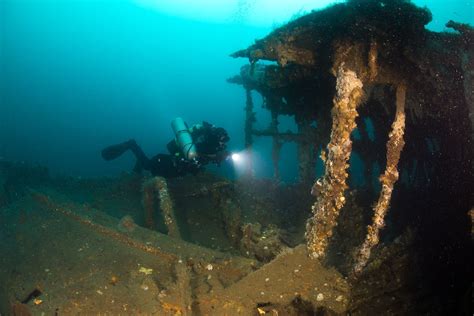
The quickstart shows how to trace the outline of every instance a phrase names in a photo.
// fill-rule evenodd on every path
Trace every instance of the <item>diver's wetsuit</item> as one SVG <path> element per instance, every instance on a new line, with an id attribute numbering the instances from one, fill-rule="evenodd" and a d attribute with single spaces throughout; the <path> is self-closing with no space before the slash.
<path id="1" fill-rule="evenodd" d="M 190 173 L 194 173 L 198 172 L 200 168 L 199 164 L 168 154 L 158 154 L 150 159 L 145 154 L 141 148 L 137 144 L 134 139 L 122 143 L 110 146 L 101 151 L 102 157 L 107 161 L 112 160 L 120 156 L 124 153 L 129 150 L 133 153 L 136 158 L 136 163 L 134 169 L 135 172 L 140 172 L 145 169 L 155 176 L 161 176 L 167 178 L 171 178 L 181 176 Z"/>
<path id="2" fill-rule="evenodd" d="M 194 174 L 203 169 L 203 166 L 211 162 L 219 164 L 228 155 L 225 144 L 229 139 L 225 130 L 221 128 L 217 128 L 206 122 L 198 127 L 193 127 L 190 132 L 198 154 L 197 158 L 190 160 L 184 158 L 175 140 L 168 143 L 167 148 L 171 154 L 158 154 L 150 159 L 145 154 L 133 139 L 119 144 L 109 146 L 102 151 L 102 157 L 108 161 L 113 160 L 129 150 L 136 156 L 136 163 L 134 171 L 139 172 L 146 170 L 155 176 L 161 176 L 167 178 L 171 178 L 181 176 L 190 173 Z"/>
<path id="3" fill-rule="evenodd" d="M 214 163 L 218 164 L 224 160 L 228 156 L 228 152 L 226 150 L 226 144 L 229 140 L 227 133 L 223 128 L 215 127 L 209 123 L 204 121 L 202 124 L 194 125 L 190 130 L 191 135 L 198 155 L 197 160 L 199 165 L 204 165 L 210 163 Z M 167 145 L 168 152 L 177 157 L 184 157 L 175 139 L 172 139 Z"/>

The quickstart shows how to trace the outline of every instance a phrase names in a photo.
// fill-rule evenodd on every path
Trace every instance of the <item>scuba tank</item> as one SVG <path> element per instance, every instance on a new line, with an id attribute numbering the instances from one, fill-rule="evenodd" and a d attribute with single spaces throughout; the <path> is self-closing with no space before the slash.
<path id="1" fill-rule="evenodd" d="M 171 122 L 171 125 L 176 137 L 176 143 L 186 159 L 191 160 L 197 157 L 196 145 L 195 147 L 192 137 L 190 133 L 186 124 L 182 118 L 178 117 Z"/>

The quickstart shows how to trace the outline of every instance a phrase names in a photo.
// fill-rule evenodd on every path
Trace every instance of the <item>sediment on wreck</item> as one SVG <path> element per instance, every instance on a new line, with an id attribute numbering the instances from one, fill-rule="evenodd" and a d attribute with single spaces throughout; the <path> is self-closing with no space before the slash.
<path id="1" fill-rule="evenodd" d="M 161 308 L 160 313 L 171 315 L 180 315 L 184 316 L 193 315 L 192 307 L 193 303 L 191 280 L 192 278 L 192 271 L 184 262 L 179 262 L 174 265 L 176 282 L 167 289 L 168 295 L 159 295 L 158 300 Z"/>
<path id="2" fill-rule="evenodd" d="M 350 138 L 351 133 L 356 127 L 357 107 L 362 99 L 362 82 L 354 71 L 344 69 L 343 63 L 339 68 L 337 72 L 336 95 L 334 99 L 334 104 L 332 112 L 333 122 L 332 126 L 331 139 L 327 147 L 327 157 L 325 160 L 325 166 L 326 170 L 322 180 L 318 180 L 313 186 L 313 190 L 319 198 L 312 208 L 313 212 L 313 217 L 308 221 L 307 226 L 306 235 L 308 249 L 310 256 L 316 258 L 324 257 L 329 239 L 332 235 L 339 213 L 345 202 L 344 193 L 347 187 L 346 180 L 348 176 L 347 169 L 352 147 L 352 142 Z"/>
<path id="3" fill-rule="evenodd" d="M 396 113 L 387 144 L 387 160 L 385 172 L 380 178 L 382 185 L 382 190 L 378 201 L 374 208 L 374 215 L 372 219 L 372 223 L 368 228 L 367 236 L 359 251 L 356 264 L 353 271 L 357 274 L 360 273 L 367 263 L 371 253 L 371 249 L 379 243 L 379 232 L 385 225 L 385 217 L 389 207 L 393 189 L 395 184 L 399 177 L 398 165 L 401 152 L 404 146 L 405 112 L 406 84 L 402 83 L 397 87 L 396 98 Z"/>
<path id="4" fill-rule="evenodd" d="M 180 238 L 180 234 L 172 199 L 169 194 L 166 179 L 159 177 L 153 177 L 143 183 L 143 206 L 145 210 L 145 223 L 147 228 L 154 229 L 155 224 L 153 219 L 155 210 L 155 206 L 156 194 L 159 201 L 159 205 L 164 217 L 164 221 L 168 231 L 168 235 L 172 237 Z"/>
<path id="5" fill-rule="evenodd" d="M 470 246 L 469 212 L 473 204 L 474 171 L 472 73 L 474 33 L 469 25 L 450 22 L 446 25 L 460 33 L 432 32 L 425 28 L 432 18 L 428 9 L 418 7 L 409 1 L 350 0 L 299 18 L 276 30 L 247 48 L 236 52 L 231 56 L 248 58 L 251 65 L 242 67 L 240 77 L 230 80 L 257 91 L 266 101 L 263 106 L 282 115 L 294 116 L 296 122 L 306 121 L 314 130 L 299 129 L 297 137 L 311 141 L 313 151 L 330 142 L 322 156 L 326 170 L 323 177 L 314 183 L 312 192 L 316 199 L 306 232 L 309 253 L 314 257 L 325 257 L 325 264 L 340 263 L 347 273 L 356 272 L 355 293 L 381 298 L 375 302 L 359 298 L 353 303 L 368 302 L 382 311 L 389 306 L 392 311 L 420 311 L 439 314 L 454 310 L 470 286 L 466 280 L 471 260 L 464 260 Z M 364 85 L 364 105 L 357 108 L 362 129 L 347 130 L 352 152 L 361 159 L 365 169 L 363 187 L 357 187 L 348 174 L 346 156 L 339 152 L 342 141 L 336 137 L 334 122 L 337 111 L 333 93 L 341 66 L 354 72 Z M 407 230 L 414 236 L 402 246 L 399 242 Z M 388 300 L 388 294 L 375 293 L 386 290 L 393 291 L 394 303 Z M 308 161 L 310 151 L 304 151 L 299 162 Z M 331 121 L 328 112 L 332 105 L 332 129 L 323 123 Z M 274 61 L 272 65 L 258 64 L 257 60 Z M 386 247 L 397 249 L 388 256 Z M 351 194 L 343 195 L 350 183 Z M 395 285 L 391 283 L 394 272 L 397 277 Z M 361 305 L 353 310 L 366 311 Z M 386 280 L 380 280 L 379 275 L 387 276 Z M 461 277 L 451 274 L 458 270 Z M 255 136 L 270 136 L 262 132 Z M 337 223 L 336 234 L 331 233 Z M 375 179 L 381 173 L 380 182 Z M 372 281 L 364 286 L 364 280 Z"/>
<path id="6" fill-rule="evenodd" d="M 244 128 L 245 138 L 245 142 L 244 147 L 245 145 L 246 154 L 249 158 L 249 162 L 246 166 L 245 174 L 248 178 L 253 176 L 253 169 L 251 157 L 252 157 L 252 153 L 253 139 L 252 134 L 253 124 L 255 121 L 255 113 L 253 110 L 254 106 L 251 91 L 249 88 L 246 88 L 246 95 L 245 118 L 245 124 Z"/>
<path id="7" fill-rule="evenodd" d="M 242 71 L 244 76 L 254 76 L 244 85 L 247 98 L 246 147 L 250 148 L 253 136 L 271 137 L 278 142 L 297 142 L 301 175 L 313 181 L 314 162 L 312 154 L 329 143 L 324 154 L 326 173 L 313 187 L 316 203 L 310 193 L 310 181 L 290 186 L 270 180 L 252 179 L 253 185 L 217 180 L 212 177 L 197 182 L 199 175 L 175 180 L 151 179 L 143 188 L 143 205 L 148 213 L 148 225 L 156 229 L 153 218 L 160 200 L 170 234 L 178 229 L 173 211 L 173 200 L 177 209 L 186 212 L 188 227 L 181 231 L 183 239 L 172 238 L 140 227 L 122 231 L 120 222 L 83 203 L 64 202 L 62 197 L 39 192 L 21 203 L 23 209 L 43 217 L 43 225 L 24 226 L 21 214 L 1 227 L 31 227 L 42 240 L 23 258 L 46 258 L 50 253 L 44 251 L 63 233 L 66 222 L 91 232 L 84 241 L 102 240 L 103 250 L 122 248 L 119 258 L 133 259 L 127 267 L 119 260 L 115 267 L 123 268 L 123 280 L 137 273 L 134 251 L 153 256 L 149 261 L 157 274 L 135 277 L 137 287 L 123 286 L 123 291 L 160 308 L 159 314 L 238 315 L 335 315 L 416 315 L 420 314 L 455 315 L 470 298 L 472 216 L 473 160 L 469 100 L 463 92 L 470 83 L 461 75 L 471 69 L 462 62 L 466 52 L 460 34 L 433 34 L 423 29 L 422 10 L 411 10 L 409 1 L 364 1 L 356 0 L 303 17 L 276 32 L 258 48 L 246 50 L 253 63 Z M 348 160 L 351 153 L 359 154 L 364 162 L 387 166 L 381 178 L 381 193 L 372 187 L 362 196 L 351 182 Z M 272 129 L 255 130 L 251 89 L 262 94 L 267 109 L 275 112 Z M 224 250 L 241 255 L 227 255 L 183 241 L 188 230 L 201 233 L 214 248 L 214 239 L 230 239 Z M 308 225 L 308 240 L 320 254 L 346 259 L 344 270 L 328 261 L 312 260 L 308 255 L 316 252 L 304 245 L 305 222 L 312 215 Z M 280 133 L 276 127 L 278 115 L 294 115 L 299 132 Z M 372 119 L 375 141 L 370 139 L 368 129 L 357 129 L 364 141 L 357 140 L 355 126 L 366 117 Z M 359 13 L 364 4 L 373 4 L 381 15 L 396 20 L 372 19 L 374 11 Z M 257 57 L 266 58 L 265 53 L 281 64 L 260 66 L 254 62 Z M 354 271 L 353 259 L 359 259 L 360 274 L 348 279 L 345 271 Z M 3 183 L 10 189 L 20 177 L 13 173 Z M 281 228 L 298 230 L 291 244 Z M 82 298 L 98 297 L 95 283 Z M 57 306 L 49 291 L 47 300 L 41 307 Z M 110 260 L 104 260 L 105 266 L 97 266 L 99 275 L 109 269 Z M 12 242 L 21 245 L 21 235 L 7 234 Z M 138 184 L 133 202 L 140 215 Z M 371 167 L 367 176 L 376 182 L 377 168 Z M 66 242 L 65 250 L 75 256 L 77 248 Z M 122 314 L 119 304 L 106 304 L 108 308 Z M 112 298 L 120 286 L 103 292 Z M 342 252 L 334 256 L 331 247 L 334 242 Z M 39 275 L 36 268 L 29 276 L 34 282 Z M 221 227 L 220 235 L 213 235 L 211 229 Z M 86 268 L 83 281 L 92 280 Z M 361 250 L 362 256 L 353 258 L 354 250 Z M 136 300 L 136 315 L 143 305 Z M 95 260 L 109 256 L 86 256 Z M 203 215 L 216 215 L 202 221 Z M 140 285 L 151 285 L 145 292 Z M 425 41 L 413 41 L 416 35 Z M 376 207 L 369 207 L 379 197 Z M 103 193 L 103 200 L 112 195 Z"/>

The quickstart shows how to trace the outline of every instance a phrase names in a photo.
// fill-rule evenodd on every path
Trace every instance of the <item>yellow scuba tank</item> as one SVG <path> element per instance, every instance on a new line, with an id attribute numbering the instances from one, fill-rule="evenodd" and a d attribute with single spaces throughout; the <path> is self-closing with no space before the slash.
<path id="1" fill-rule="evenodd" d="M 196 158 L 197 156 L 196 146 L 194 145 L 192 137 L 186 124 L 182 118 L 178 117 L 171 122 L 172 128 L 175 134 L 177 144 L 186 159 L 190 160 Z"/>

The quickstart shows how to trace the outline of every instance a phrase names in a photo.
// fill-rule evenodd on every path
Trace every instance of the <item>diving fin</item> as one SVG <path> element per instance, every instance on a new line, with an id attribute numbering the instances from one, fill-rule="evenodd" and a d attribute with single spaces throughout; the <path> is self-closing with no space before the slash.
<path id="1" fill-rule="evenodd" d="M 119 144 L 112 145 L 107 147 L 102 150 L 101 154 L 104 160 L 109 161 L 117 158 L 127 151 L 128 150 L 133 146 L 134 140 L 130 140 Z"/>

